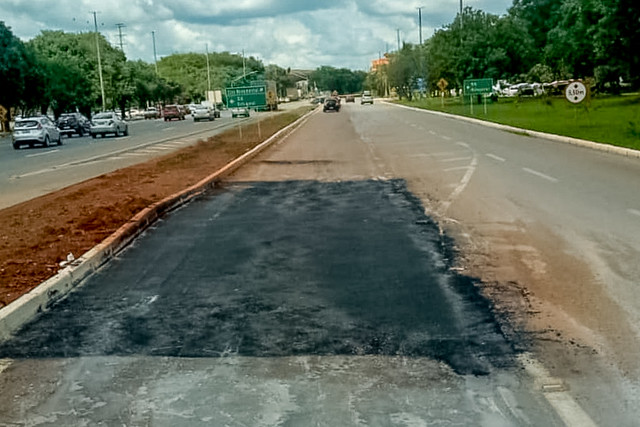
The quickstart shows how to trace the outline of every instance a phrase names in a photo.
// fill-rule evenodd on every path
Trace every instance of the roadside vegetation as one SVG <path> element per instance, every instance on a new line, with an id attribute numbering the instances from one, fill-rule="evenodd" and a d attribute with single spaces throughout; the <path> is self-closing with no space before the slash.
<path id="1" fill-rule="evenodd" d="M 475 118 L 531 130 L 566 136 L 640 150 L 640 94 L 624 96 L 601 96 L 594 98 L 588 103 L 577 105 L 570 104 L 566 99 L 559 97 L 519 97 L 497 98 L 495 102 L 487 101 L 487 113 L 485 114 L 483 104 L 473 104 L 473 113 L 467 97 L 465 103 L 461 97 L 412 99 L 412 101 L 401 101 L 406 105 Z"/>

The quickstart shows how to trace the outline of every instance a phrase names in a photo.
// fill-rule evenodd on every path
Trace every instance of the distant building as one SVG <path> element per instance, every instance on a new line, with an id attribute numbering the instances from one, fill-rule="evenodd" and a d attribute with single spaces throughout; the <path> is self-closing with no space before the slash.
<path id="1" fill-rule="evenodd" d="M 389 60 L 385 53 L 385 56 L 378 59 L 372 60 L 371 70 L 372 72 L 376 72 L 378 68 L 389 64 Z"/>

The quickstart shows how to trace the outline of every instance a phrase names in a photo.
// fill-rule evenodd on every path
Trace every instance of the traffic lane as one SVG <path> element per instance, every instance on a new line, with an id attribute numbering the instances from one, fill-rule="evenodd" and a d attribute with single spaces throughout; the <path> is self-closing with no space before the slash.
<path id="1" fill-rule="evenodd" d="M 266 410 L 276 410 L 278 423 L 327 419 L 325 415 L 345 417 L 338 425 L 349 425 L 354 418 L 386 425 L 404 425 L 405 419 L 431 420 L 435 411 L 458 423 L 474 424 L 479 418 L 518 426 L 525 418 L 513 405 L 515 400 L 532 411 L 526 415 L 547 425 L 561 425 L 516 366 L 516 353 L 500 332 L 487 302 L 479 295 L 472 279 L 451 272 L 448 244 L 401 180 L 337 182 L 296 181 L 236 184 L 192 204 L 160 222 L 114 261 L 0 347 L 0 357 L 14 360 L 1 377 L 19 388 L 36 382 L 43 393 L 29 396 L 31 409 L 9 408 L 10 419 L 34 420 L 42 407 L 57 414 L 56 422 L 70 421 L 64 415 L 75 402 L 99 402 L 107 391 L 111 397 L 107 403 L 86 408 L 85 417 L 104 420 L 136 412 L 130 409 L 140 406 L 167 423 L 173 416 L 156 410 L 174 406 L 176 393 L 182 402 L 199 402 L 203 383 L 211 386 L 218 398 L 211 408 L 199 408 L 202 419 L 227 414 L 233 421 L 259 425 Z M 26 372 L 24 363 L 36 374 L 45 370 L 68 386 L 47 394 L 46 384 Z M 200 367 L 192 358 L 218 358 Z M 96 357 L 109 362 L 106 367 L 93 363 Z M 146 363 L 159 370 L 136 369 Z M 4 387 L 0 401 L 10 400 Z M 248 393 L 254 383 L 266 385 Z M 237 406 L 249 394 L 251 403 Z M 131 387 L 139 391 L 132 401 Z M 268 409 L 274 402 L 284 408 Z M 34 368 L 32 360 L 43 361 Z M 229 390 L 223 384 L 236 384 Z"/>
<path id="2" fill-rule="evenodd" d="M 138 135 L 121 138 L 73 138 L 68 144 L 49 150 L 26 150 L 13 167 L 9 156 L 2 164 L 8 165 L 5 171 L 0 172 L 0 180 L 3 190 L 0 196 L 0 208 L 7 207 L 99 175 L 160 156 L 221 132 L 232 126 L 242 123 L 246 120 L 227 118 L 210 122 L 186 123 L 182 121 L 179 126 L 168 122 L 166 126 L 162 121 L 134 122 L 140 124 L 142 132 L 132 129 L 131 134 L 138 132 Z"/>

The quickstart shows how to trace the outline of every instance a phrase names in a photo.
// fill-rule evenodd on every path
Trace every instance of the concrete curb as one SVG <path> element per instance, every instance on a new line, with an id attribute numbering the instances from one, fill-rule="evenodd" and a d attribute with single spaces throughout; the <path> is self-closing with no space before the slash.
<path id="1" fill-rule="evenodd" d="M 424 112 L 435 115 L 464 121 L 509 132 L 570 144 L 633 158 L 640 158 L 640 150 L 631 149 L 575 138 L 524 129 L 482 120 L 464 116 L 407 106 L 386 101 L 382 102 L 386 104 L 415 111 Z"/>
<path id="2" fill-rule="evenodd" d="M 153 204 L 142 210 L 107 238 L 84 254 L 54 276 L 43 282 L 31 291 L 0 310 L 0 342 L 10 338 L 12 334 L 38 314 L 45 311 L 58 301 L 122 250 L 161 216 L 187 203 L 211 188 L 225 176 L 230 174 L 277 141 L 284 138 L 301 126 L 310 116 L 319 110 L 314 109 L 286 127 L 280 130 L 263 142 L 194 185 Z"/>

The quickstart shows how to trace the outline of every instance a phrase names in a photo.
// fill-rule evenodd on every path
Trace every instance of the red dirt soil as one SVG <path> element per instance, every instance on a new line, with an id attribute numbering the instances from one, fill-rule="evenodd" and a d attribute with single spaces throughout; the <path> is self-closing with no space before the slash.
<path id="1" fill-rule="evenodd" d="M 260 122 L 260 128 L 255 122 L 242 127 L 242 138 L 236 128 L 160 158 L 105 174 L 46 195 L 0 210 L 0 309 L 15 300 L 58 272 L 60 263 L 71 253 L 77 258 L 114 232 L 145 207 L 196 183 L 255 146 L 308 111 L 307 107 L 295 111 L 278 113 Z"/>

